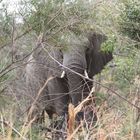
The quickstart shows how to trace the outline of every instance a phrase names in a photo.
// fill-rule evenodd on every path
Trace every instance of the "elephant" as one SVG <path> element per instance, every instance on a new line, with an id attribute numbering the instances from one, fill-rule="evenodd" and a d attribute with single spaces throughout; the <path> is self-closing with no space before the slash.
<path id="1" fill-rule="evenodd" d="M 96 33 L 89 33 L 87 38 L 82 40 L 82 46 L 79 42 L 79 44 L 77 44 L 78 40 L 77 42 L 72 44 L 72 48 L 71 46 L 68 51 L 63 53 L 63 64 L 64 66 L 69 68 L 69 69 L 65 69 L 65 72 L 67 77 L 69 89 L 69 95 L 71 99 L 72 104 L 75 106 L 77 106 L 82 100 L 88 96 L 94 83 L 87 79 L 85 79 L 77 74 L 75 73 L 78 73 L 82 75 L 84 75 L 84 72 L 86 69 L 88 77 L 92 80 L 93 76 L 101 72 L 101 71 L 104 67 L 113 57 L 111 52 L 105 52 L 101 51 L 101 45 L 106 39 L 107 41 L 107 37 L 104 35 Z M 83 118 L 81 114 L 79 118 Z M 73 70 L 73 71 L 68 70 L 70 69 Z"/>
<path id="2" fill-rule="evenodd" d="M 44 85 L 45 81 L 51 77 L 53 78 L 48 81 L 40 96 L 37 100 L 35 112 L 31 114 L 40 114 L 40 111 L 45 110 L 48 114 L 51 119 L 54 112 L 60 116 L 65 116 L 68 111 L 68 104 L 71 102 L 76 107 L 82 100 L 88 96 L 93 86 L 93 82 L 91 80 L 83 78 L 79 74 L 85 76 L 85 70 L 88 77 L 91 79 L 97 74 L 101 72 L 101 71 L 107 63 L 113 59 L 112 52 L 105 52 L 101 51 L 101 44 L 108 38 L 104 35 L 99 33 L 93 32 L 84 37 L 79 38 L 75 41 L 75 36 L 70 40 L 69 45 L 67 49 L 63 49 L 51 46 L 46 46 L 47 52 L 43 50 L 41 46 L 39 46 L 37 51 L 33 52 L 31 58 L 29 58 L 29 62 L 26 67 L 26 83 L 28 88 L 29 95 L 33 98 L 30 101 L 30 105 L 34 101 L 40 88 Z M 76 117 L 78 121 L 84 118 L 83 111 L 80 111 Z M 93 111 L 90 112 L 90 117 L 94 115 Z M 66 74 L 62 77 L 63 72 Z"/>

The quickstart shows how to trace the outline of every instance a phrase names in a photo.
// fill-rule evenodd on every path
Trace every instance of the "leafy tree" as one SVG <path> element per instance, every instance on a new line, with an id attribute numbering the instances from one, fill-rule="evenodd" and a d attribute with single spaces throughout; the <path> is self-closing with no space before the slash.
<path id="1" fill-rule="evenodd" d="M 128 36 L 132 39 L 136 40 L 136 41 L 140 42 L 140 1 L 138 0 L 130 0 L 124 3 L 125 7 L 125 8 L 122 14 L 122 22 L 121 26 L 122 24 L 121 29 L 122 33 Z"/>
<path id="2" fill-rule="evenodd" d="M 31 26 L 34 30 L 37 35 L 41 34 L 39 33 L 44 33 L 44 37 L 48 40 L 47 41 L 59 46 L 65 46 L 69 45 L 70 40 L 80 38 L 81 40 L 86 36 L 88 32 L 95 31 L 101 32 L 103 30 L 101 29 L 97 29 L 96 26 L 96 15 L 98 12 L 94 10 L 94 3 L 90 1 L 79 0 L 75 1 L 57 0 L 41 0 L 43 1 L 37 0 L 29 0 L 28 2 L 24 2 L 25 5 L 26 3 L 26 8 L 29 7 L 31 8 L 29 10 L 25 9 L 23 9 L 24 21 L 24 27 L 25 29 Z"/>
<path id="3" fill-rule="evenodd" d="M 2 6 L 2 8 L 0 8 L 0 45 L 7 41 L 11 38 L 12 28 L 12 15 L 8 12 L 7 7 L 4 3 Z"/>

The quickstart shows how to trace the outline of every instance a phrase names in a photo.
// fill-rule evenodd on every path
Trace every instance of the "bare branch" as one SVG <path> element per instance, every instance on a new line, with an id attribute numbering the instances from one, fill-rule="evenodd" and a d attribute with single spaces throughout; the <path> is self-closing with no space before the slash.
<path id="1" fill-rule="evenodd" d="M 27 34 L 35 28 L 33 27 L 30 28 L 20 35 L 16 37 L 13 41 L 15 41 L 21 38 Z M 11 41 L 7 42 L 9 43 L 6 43 L 0 47 L 0 50 L 11 44 Z"/>
<path id="2" fill-rule="evenodd" d="M 15 43 L 14 39 L 15 29 L 15 21 L 13 17 L 12 31 L 11 43 L 12 41 L 11 45 L 12 49 L 12 62 L 14 62 L 14 60 L 15 48 L 14 41 Z"/>

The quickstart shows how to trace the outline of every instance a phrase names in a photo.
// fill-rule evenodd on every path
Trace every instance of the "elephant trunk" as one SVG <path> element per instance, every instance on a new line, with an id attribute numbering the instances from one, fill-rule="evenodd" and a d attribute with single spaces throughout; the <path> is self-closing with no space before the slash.
<path id="1" fill-rule="evenodd" d="M 70 51 L 64 53 L 63 65 L 69 68 L 70 69 L 65 69 L 66 74 L 68 82 L 69 89 L 69 93 L 72 101 L 72 104 L 76 105 L 74 106 L 78 105 L 78 103 L 82 100 L 83 96 L 84 79 L 80 76 L 77 74 L 75 73 L 78 73 L 82 75 L 84 75 L 84 71 L 86 68 L 87 67 L 85 55 L 85 51 L 83 47 L 77 46 L 79 47 L 72 48 L 72 50 L 68 50 Z M 68 70 L 71 69 L 72 71 Z"/>

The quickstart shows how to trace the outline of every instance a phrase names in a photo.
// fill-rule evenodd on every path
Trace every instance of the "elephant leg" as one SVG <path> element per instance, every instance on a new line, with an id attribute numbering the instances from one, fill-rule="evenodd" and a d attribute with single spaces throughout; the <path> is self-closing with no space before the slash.
<path id="1" fill-rule="evenodd" d="M 64 78 L 54 77 L 56 78 L 51 79 L 48 83 L 48 87 L 50 100 L 47 102 L 50 102 L 51 103 L 54 110 L 54 112 L 56 112 L 57 113 L 59 117 L 58 121 L 54 124 L 54 128 L 55 127 L 58 129 L 62 129 L 62 128 L 65 123 L 67 123 L 65 119 L 67 115 L 68 111 L 68 109 L 69 97 L 67 93 L 68 93 L 68 89 L 67 80 Z"/>
<path id="2" fill-rule="evenodd" d="M 69 93 L 72 101 L 72 105 L 73 103 L 75 107 L 76 106 L 83 100 L 88 96 L 89 96 L 90 91 L 91 93 L 92 85 L 93 85 L 91 81 L 86 80 L 77 75 L 73 73 L 69 73 L 67 76 L 70 81 L 69 84 L 70 89 L 71 89 Z M 79 124 L 80 120 L 84 120 L 88 125 L 89 126 L 94 120 L 94 123 L 97 119 L 95 111 L 95 101 L 93 97 L 93 100 L 86 103 L 80 112 L 78 112 L 76 116 L 76 120 Z"/>
<path id="3" fill-rule="evenodd" d="M 61 116 L 62 115 L 66 113 L 67 113 L 68 103 L 69 101 L 69 97 L 67 93 L 68 93 L 68 89 L 67 80 L 66 82 L 65 78 L 62 78 L 56 77 L 52 79 L 48 82 L 48 87 L 50 100 L 49 102 L 53 103 L 53 105 L 57 114 Z"/>

